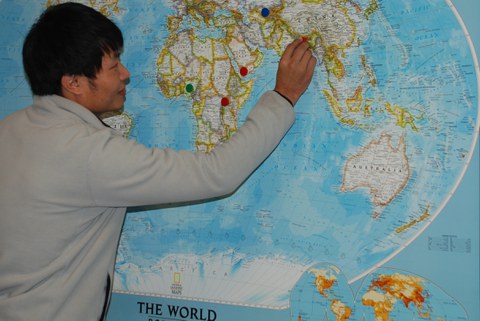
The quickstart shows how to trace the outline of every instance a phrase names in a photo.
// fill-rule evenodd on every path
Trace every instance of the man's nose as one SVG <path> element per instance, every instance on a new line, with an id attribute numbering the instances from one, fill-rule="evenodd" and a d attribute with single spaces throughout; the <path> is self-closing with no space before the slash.
<path id="1" fill-rule="evenodd" d="M 122 80 L 126 80 L 130 78 L 130 73 L 126 67 L 122 64 L 120 62 L 120 72 L 121 78 Z"/>

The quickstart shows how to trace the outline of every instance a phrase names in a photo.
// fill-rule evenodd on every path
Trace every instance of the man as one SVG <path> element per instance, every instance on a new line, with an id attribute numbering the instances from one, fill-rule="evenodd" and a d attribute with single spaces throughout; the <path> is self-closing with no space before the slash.
<path id="1" fill-rule="evenodd" d="M 294 122 L 293 106 L 309 85 L 316 62 L 305 41 L 297 40 L 288 46 L 280 61 L 275 90 L 265 93 L 250 113 L 244 124 L 230 140 L 218 146 L 209 154 L 147 148 L 122 136 L 104 125 L 98 117 L 101 113 L 120 110 L 124 103 L 129 73 L 119 59 L 123 46 L 122 34 L 115 24 L 91 8 L 78 4 L 70 3 L 49 7 L 32 27 L 25 40 L 23 51 L 24 68 L 34 96 L 32 105 L 9 116 L 0 122 L 0 320 L 103 320 L 107 309 L 117 244 L 127 207 L 208 199 L 232 193 L 273 150 Z"/>

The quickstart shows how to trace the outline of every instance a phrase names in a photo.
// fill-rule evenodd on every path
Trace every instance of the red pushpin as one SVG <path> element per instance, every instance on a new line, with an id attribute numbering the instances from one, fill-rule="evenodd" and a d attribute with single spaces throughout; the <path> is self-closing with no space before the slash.
<path id="1" fill-rule="evenodd" d="M 244 66 L 240 68 L 240 75 L 243 77 L 247 76 L 249 71 L 248 72 L 248 68 Z"/>
<path id="2" fill-rule="evenodd" d="M 227 98 L 229 97 L 223 97 L 221 100 L 221 105 L 224 107 L 228 106 L 230 103 L 229 99 Z"/>

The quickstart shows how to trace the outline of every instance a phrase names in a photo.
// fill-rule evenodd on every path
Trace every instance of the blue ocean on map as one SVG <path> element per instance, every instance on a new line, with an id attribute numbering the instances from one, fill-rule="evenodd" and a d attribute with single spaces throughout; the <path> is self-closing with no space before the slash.
<path id="1" fill-rule="evenodd" d="M 245 99 L 235 112 L 238 127 L 264 92 L 274 88 L 278 61 L 286 45 L 295 38 L 307 36 L 318 62 L 312 83 L 296 106 L 296 122 L 274 152 L 244 183 L 236 192 L 223 198 L 191 204 L 169 204 L 129 210 L 118 249 L 114 287 L 119 292 L 281 309 L 289 306 L 290 292 L 310 266 L 327 261 L 340 269 L 347 282 L 353 282 L 382 266 L 407 246 L 439 215 L 458 185 L 469 163 L 479 130 L 478 83 L 478 62 L 461 19 L 449 1 L 432 0 L 374 1 L 239 1 L 200 1 L 194 5 L 182 0 L 156 1 L 117 0 L 100 2 L 104 13 L 117 23 L 124 33 L 125 49 L 121 59 L 131 74 L 123 118 L 129 121 L 129 137 L 149 147 L 197 150 L 203 137 L 214 137 L 220 130 L 204 133 L 200 124 L 222 125 L 193 110 L 196 103 L 221 99 L 207 89 L 220 85 L 213 76 L 203 77 L 203 73 L 225 62 L 217 53 L 226 52 L 229 78 L 225 89 Z M 21 42 L 27 28 L 47 4 L 17 1 L 15 6 L 0 1 L 0 36 L 6 45 L 0 47 L 0 118 L 29 104 L 31 97 L 21 69 Z M 241 58 L 248 62 L 249 74 L 243 78 L 238 75 Z M 188 94 L 182 85 L 213 82 Z M 169 57 L 172 62 L 167 73 L 160 57 Z M 271 16 L 263 18 L 259 12 L 265 7 L 270 8 Z M 181 56 L 190 53 L 189 64 L 183 64 Z M 192 49 L 212 44 L 211 50 Z M 243 92 L 232 92 L 241 86 Z"/>

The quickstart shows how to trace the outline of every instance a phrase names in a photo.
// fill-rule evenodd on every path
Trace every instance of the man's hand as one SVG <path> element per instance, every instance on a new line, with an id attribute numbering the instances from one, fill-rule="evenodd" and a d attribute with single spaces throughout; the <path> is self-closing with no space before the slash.
<path id="1" fill-rule="evenodd" d="M 310 50 L 310 46 L 308 42 L 301 39 L 297 39 L 288 45 L 280 60 L 277 73 L 275 90 L 287 98 L 295 105 L 298 100 L 307 88 L 311 81 L 317 60 L 312 54 Z"/>

